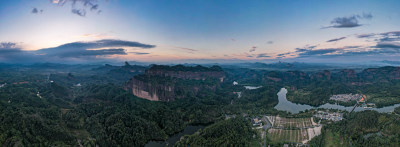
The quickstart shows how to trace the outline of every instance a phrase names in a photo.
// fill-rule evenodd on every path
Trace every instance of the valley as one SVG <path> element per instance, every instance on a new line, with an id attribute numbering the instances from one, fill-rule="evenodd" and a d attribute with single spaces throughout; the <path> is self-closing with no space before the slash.
<path id="1" fill-rule="evenodd" d="M 400 147 L 400 0 L 215 0 L 0 0 L 0 147 Z"/>
<path id="2" fill-rule="evenodd" d="M 340 72 L 329 74 L 331 72 L 272 71 L 245 69 L 239 67 L 199 66 L 186 67 L 181 65 L 167 66 L 152 65 L 148 66 L 131 65 L 127 62 L 122 66 L 104 65 L 92 66 L 53 64 L 40 64 L 33 66 L 13 66 L 14 68 L 2 67 L 0 71 L 0 83 L 5 83 L 0 89 L 1 124 L 0 143 L 6 145 L 30 144 L 35 145 L 54 145 L 112 146 L 116 145 L 127 146 L 183 146 L 190 145 L 207 146 L 212 144 L 224 146 L 233 145 L 250 145 L 254 146 L 294 144 L 300 145 L 307 144 L 323 143 L 324 137 L 341 136 L 353 135 L 352 132 L 338 132 L 334 128 L 336 124 L 357 119 L 360 114 L 376 112 L 377 116 L 390 120 L 397 114 L 392 114 L 398 106 L 397 101 L 400 97 L 393 97 L 396 91 L 391 87 L 393 93 L 385 93 L 392 99 L 385 99 L 385 104 L 376 101 L 383 97 L 372 97 L 372 92 L 365 89 L 364 84 L 356 85 L 346 80 L 335 82 L 331 79 L 342 79 Z M 329 99 L 332 95 L 358 91 L 366 94 L 366 102 L 376 102 L 378 107 L 367 109 L 358 106 L 353 113 L 349 113 L 352 106 L 346 103 L 330 104 Z M 398 85 L 397 74 L 398 68 L 384 67 L 372 70 L 376 73 L 369 81 L 358 79 L 369 86 L 380 85 Z M 341 111 L 345 120 L 336 121 L 322 120 L 316 116 L 317 110 Z M 379 122 L 370 122 L 381 127 L 396 128 L 397 123 L 386 125 Z M 310 100 L 304 101 L 307 95 L 297 96 L 292 91 L 307 91 Z M 364 133 L 377 133 L 374 129 L 369 129 L 367 125 Z M 191 126 L 203 126 L 191 131 L 184 129 Z M 315 90 L 308 91 L 310 88 L 318 89 L 324 88 L 325 93 Z M 338 85 L 348 87 L 344 91 L 337 89 Z M 385 132 L 391 137 L 399 134 Z M 254 117 L 260 121 L 255 125 Z M 386 76 L 391 80 L 383 80 Z M 345 140 L 352 142 L 357 140 Z"/>

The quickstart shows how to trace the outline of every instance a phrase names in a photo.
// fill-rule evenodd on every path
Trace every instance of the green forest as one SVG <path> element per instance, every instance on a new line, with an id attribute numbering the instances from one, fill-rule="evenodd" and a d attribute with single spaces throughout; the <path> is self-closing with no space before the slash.
<path id="1" fill-rule="evenodd" d="M 368 96 L 374 94 L 375 98 L 370 100 L 383 105 L 397 103 L 398 81 L 382 82 L 373 85 L 355 86 L 350 86 L 344 83 L 337 83 L 326 78 L 316 79 L 307 78 L 302 80 L 301 77 L 311 77 L 299 72 L 265 71 L 228 67 L 224 70 L 226 77 L 225 81 L 221 83 L 210 80 L 199 81 L 191 80 L 172 80 L 167 78 L 151 79 L 144 78 L 158 84 L 175 82 L 184 96 L 171 102 L 151 101 L 139 98 L 124 90 L 123 85 L 134 76 L 143 74 L 147 67 L 127 64 L 123 66 L 67 66 L 60 68 L 56 65 L 37 65 L 36 67 L 0 68 L 0 83 L 8 83 L 0 89 L 0 140 L 0 144 L 6 146 L 144 146 L 150 141 L 165 141 L 171 136 L 182 131 L 189 125 L 202 125 L 206 127 L 194 134 L 185 136 L 176 146 L 250 146 L 259 145 L 260 137 L 252 128 L 249 118 L 253 116 L 268 114 L 295 117 L 302 117 L 277 110 L 273 107 L 278 103 L 277 92 L 283 87 L 289 88 L 288 99 L 295 102 L 317 105 L 327 101 L 326 97 L 332 94 L 360 91 Z M 339 140 L 335 142 L 344 145 L 352 144 L 358 146 L 386 145 L 390 146 L 398 143 L 399 124 L 398 120 L 399 108 L 392 114 L 383 114 L 372 111 L 368 111 L 349 114 L 344 121 L 330 124 L 323 128 L 323 133 L 311 141 L 309 145 L 326 145 L 329 139 Z M 189 93 L 192 85 L 212 85 L 217 84 L 214 91 L 202 90 L 197 93 Z M 242 85 L 262 85 L 262 87 L 254 90 L 246 90 Z M 389 90 L 387 91 L 377 91 L 375 85 Z M 232 92 L 242 91 L 241 98 Z M 233 85 L 232 81 L 239 81 L 240 85 Z M 391 95 L 394 99 L 382 99 Z M 226 116 L 238 116 L 227 120 Z M 219 71 L 219 67 L 211 67 Z"/>
<path id="2" fill-rule="evenodd" d="M 375 111 L 364 111 L 362 112 L 353 113 L 347 115 L 345 120 L 330 124 L 324 126 L 322 130 L 322 134 L 314 138 L 309 142 L 310 146 L 369 146 L 373 147 L 380 146 L 398 146 L 400 143 L 400 121 L 398 115 L 392 114 L 379 113 Z"/>

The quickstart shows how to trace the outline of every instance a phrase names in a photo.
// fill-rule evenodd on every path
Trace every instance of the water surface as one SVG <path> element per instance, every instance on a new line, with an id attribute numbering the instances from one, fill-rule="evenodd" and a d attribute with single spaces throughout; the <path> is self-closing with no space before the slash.
<path id="1" fill-rule="evenodd" d="M 292 103 L 286 99 L 287 89 L 285 88 L 281 88 L 281 90 L 277 93 L 279 102 L 278 103 L 275 107 L 278 110 L 286 111 L 294 114 L 298 113 L 301 111 L 320 108 L 330 109 L 345 110 L 349 112 L 352 110 L 353 106 L 348 107 L 336 104 L 332 104 L 328 103 L 322 105 L 318 107 L 314 107 L 309 105 Z M 362 107 L 356 107 L 354 111 L 374 110 L 380 112 L 393 112 L 395 108 L 400 106 L 400 104 L 395 104 L 395 105 L 383 107 L 381 108 L 373 108 L 365 109 Z"/>

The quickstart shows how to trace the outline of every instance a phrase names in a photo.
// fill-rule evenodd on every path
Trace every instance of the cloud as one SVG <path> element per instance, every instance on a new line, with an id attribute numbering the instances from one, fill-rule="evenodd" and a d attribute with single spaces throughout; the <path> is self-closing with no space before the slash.
<path id="1" fill-rule="evenodd" d="M 52 54 L 58 57 L 65 58 L 65 57 L 80 58 L 86 56 L 99 56 L 116 55 L 127 55 L 127 54 L 123 48 L 111 48 L 109 49 L 90 50 L 83 50 L 68 52 L 64 52 L 61 54 Z"/>
<path id="2" fill-rule="evenodd" d="M 266 54 L 268 53 L 260 53 L 262 54 L 258 54 L 257 57 L 258 58 L 265 58 L 272 57 Z"/>
<path id="3" fill-rule="evenodd" d="M 38 13 L 39 12 L 37 8 L 33 8 L 31 12 L 32 13 Z"/>
<path id="4" fill-rule="evenodd" d="M 153 48 L 156 46 L 142 43 L 130 41 L 107 39 L 104 40 L 100 40 L 87 42 L 76 42 L 68 43 L 55 47 L 42 49 L 31 51 L 21 49 L 17 43 L 9 42 L 4 42 L 0 43 L 0 62 L 17 63 L 33 63 L 44 62 L 67 63 L 78 63 L 99 62 L 116 61 L 118 60 L 117 56 L 112 55 L 127 55 L 128 53 L 132 53 L 138 55 L 145 55 L 150 53 L 140 52 L 126 52 L 132 48 L 137 48 L 146 49 Z"/>
<path id="5" fill-rule="evenodd" d="M 198 50 L 190 48 L 180 47 L 176 47 L 176 48 L 188 51 L 193 52 L 194 51 L 198 51 Z"/>
<path id="6" fill-rule="evenodd" d="M 337 41 L 345 39 L 347 37 L 339 37 L 341 38 L 337 38 L 326 41 L 327 42 L 337 42 Z"/>
<path id="7" fill-rule="evenodd" d="M 64 58 L 80 58 L 86 56 L 96 56 L 117 55 L 125 55 L 127 54 L 125 49 L 121 48 L 109 48 L 112 47 L 128 47 L 149 48 L 153 48 L 156 46 L 152 45 L 144 44 L 136 42 L 119 40 L 108 39 L 104 39 L 104 40 L 93 41 L 89 42 L 74 42 L 61 45 L 57 47 L 51 48 L 42 49 L 35 51 L 38 54 L 43 54 L 49 56 L 54 56 Z"/>
<path id="8" fill-rule="evenodd" d="M 0 45 L 0 62 L 6 62 L 19 63 L 30 62 L 35 61 L 40 59 L 38 57 L 37 59 L 34 55 L 27 51 L 22 50 L 18 45 L 17 43 L 9 42 L 1 42 Z"/>
<path id="9" fill-rule="evenodd" d="M 71 11 L 72 13 L 77 15 L 80 16 L 86 16 L 86 9 L 90 9 L 90 11 L 97 11 L 97 14 L 101 14 L 99 13 L 102 12 L 99 8 L 99 5 L 97 4 L 97 0 L 50 0 L 51 3 L 59 6 L 63 6 L 68 3 L 71 3 L 72 8 Z"/>
<path id="10" fill-rule="evenodd" d="M 336 48 L 329 48 L 327 49 L 323 49 L 307 50 L 302 50 L 298 55 L 299 57 L 312 56 L 317 56 L 326 55 L 332 53 L 339 52 L 337 51 L 341 51 L 344 49 Z"/>
<path id="11" fill-rule="evenodd" d="M 44 12 L 42 11 L 44 10 L 40 10 L 36 8 L 33 8 L 31 12 L 31 13 L 36 14 Z"/>
<path id="12" fill-rule="evenodd" d="M 0 57 L 2 56 L 6 56 L 10 54 L 18 53 L 22 52 L 21 48 L 16 47 L 16 43 L 10 42 L 1 42 L 0 45 Z"/>
<path id="13" fill-rule="evenodd" d="M 277 54 L 278 57 L 286 57 L 284 56 L 288 55 L 292 53 L 289 52 L 285 53 Z"/>
<path id="14" fill-rule="evenodd" d="M 248 51 L 250 52 L 254 52 L 255 51 L 257 47 L 256 46 L 252 46 L 250 50 Z"/>
<path id="15" fill-rule="evenodd" d="M 72 9 L 71 12 L 78 15 L 83 17 L 86 16 L 86 10 L 82 9 Z"/>
<path id="16" fill-rule="evenodd" d="M 92 11 L 97 10 L 99 5 L 97 4 L 93 5 L 92 5 L 90 9 Z"/>
<path id="17" fill-rule="evenodd" d="M 1 42 L 0 44 L 0 48 L 15 48 L 16 47 L 16 43 L 10 42 Z"/>
<path id="18" fill-rule="evenodd" d="M 331 26 L 323 27 L 324 28 L 350 28 L 362 26 L 363 25 L 359 23 L 360 18 L 361 19 L 372 19 L 372 14 L 368 13 L 364 13 L 361 15 L 355 15 L 347 17 L 340 17 L 334 18 L 331 22 Z"/>
<path id="19" fill-rule="evenodd" d="M 317 47 L 318 46 L 306 46 L 302 48 L 297 48 L 296 47 L 295 52 L 304 52 L 308 50 L 311 50 Z"/>
<path id="20" fill-rule="evenodd" d="M 130 52 L 128 53 L 132 53 L 136 55 L 146 55 L 151 53 L 141 52 Z"/>
<path id="21" fill-rule="evenodd" d="M 400 31 L 391 31 L 389 32 L 380 33 L 376 33 L 360 34 L 355 36 L 358 38 L 380 38 L 380 41 L 385 41 L 385 39 L 392 38 L 400 38 Z"/>
<path id="22" fill-rule="evenodd" d="M 355 36 L 358 38 L 368 38 L 372 37 L 376 35 L 375 33 L 371 33 L 367 34 L 361 34 Z"/>
<path id="23" fill-rule="evenodd" d="M 387 41 L 385 42 L 379 42 L 378 41 L 376 45 L 368 46 L 346 46 L 338 48 L 313 49 L 309 49 L 299 48 L 296 49 L 297 57 L 295 58 L 320 58 L 320 59 L 336 57 L 347 57 L 348 60 L 351 60 L 351 58 L 360 57 L 359 60 L 367 60 L 372 58 L 373 57 L 385 58 L 386 57 L 392 56 L 396 57 L 400 55 L 400 43 L 398 42 L 393 42 Z M 363 57 L 365 58 L 360 58 Z"/>
<path id="24" fill-rule="evenodd" d="M 376 46 L 376 48 L 382 48 L 380 49 L 385 48 L 400 49 L 400 43 L 396 42 L 379 42 Z"/>
<path id="25" fill-rule="evenodd" d="M 380 33 L 380 35 L 389 36 L 395 36 L 400 37 L 400 31 L 392 31 L 390 32 Z"/>

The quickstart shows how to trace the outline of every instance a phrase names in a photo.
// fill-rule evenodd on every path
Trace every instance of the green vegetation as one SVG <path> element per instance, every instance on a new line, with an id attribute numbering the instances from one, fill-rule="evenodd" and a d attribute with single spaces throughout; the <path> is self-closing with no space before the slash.
<path id="1" fill-rule="evenodd" d="M 206 71 L 223 71 L 221 67 L 217 66 L 205 67 L 200 65 L 194 66 L 189 66 L 177 65 L 173 66 L 161 65 L 153 65 L 148 69 L 152 71 L 157 70 L 174 71 L 191 71 L 195 72 Z"/>
<path id="2" fill-rule="evenodd" d="M 253 140 L 257 140 L 254 136 L 257 132 L 253 130 L 249 121 L 241 117 L 237 117 L 239 118 L 234 118 L 218 122 L 208 127 L 207 127 L 195 134 L 186 136 L 174 146 L 250 146 Z"/>
<path id="3" fill-rule="evenodd" d="M 394 111 L 394 113 L 395 113 L 399 115 L 400 115 L 400 107 L 396 107 Z"/>
<path id="4" fill-rule="evenodd" d="M 376 102 L 378 106 L 392 104 L 397 102 L 400 87 L 399 80 L 387 80 L 377 77 L 373 84 L 360 84 L 350 85 L 345 82 L 350 80 L 346 78 L 337 84 L 334 78 L 321 77 L 316 78 L 305 73 L 297 71 L 288 72 L 268 71 L 258 71 L 234 68 L 226 70 L 226 79 L 221 83 L 215 79 L 197 80 L 177 80 L 173 78 L 152 78 L 140 76 L 151 83 L 157 85 L 164 85 L 173 84 L 179 87 L 180 91 L 174 91 L 183 97 L 170 102 L 157 102 L 144 100 L 136 97 L 122 89 L 124 83 L 134 76 L 143 73 L 146 67 L 129 65 L 121 66 L 97 66 L 46 64 L 39 64 L 30 66 L 15 65 L 9 66 L 0 65 L 0 84 L 7 83 L 4 87 L 0 87 L 0 134 L 0 144 L 6 146 L 143 146 L 150 141 L 164 141 L 169 137 L 183 130 L 188 125 L 207 125 L 208 127 L 195 134 L 189 135 L 176 145 L 219 146 L 254 146 L 260 142 L 260 136 L 251 127 L 250 121 L 240 116 L 256 116 L 266 114 L 294 117 L 294 124 L 301 124 L 310 122 L 301 117 L 310 117 L 311 112 L 292 115 L 278 111 L 273 108 L 278 102 L 277 93 L 281 88 L 286 86 L 289 90 L 288 98 L 294 101 L 316 105 L 326 102 L 330 94 L 354 92 L 366 94 L 368 98 L 367 102 Z M 311 145 L 329 145 L 336 146 L 340 144 L 346 145 L 350 142 L 354 146 L 382 145 L 395 146 L 399 143 L 399 124 L 397 115 L 383 114 L 368 111 L 347 115 L 345 121 L 329 124 L 323 129 L 322 134 L 311 141 Z M 268 133 L 268 142 L 275 142 L 279 144 L 283 141 L 297 142 L 302 139 L 301 134 L 302 130 L 292 129 L 293 133 L 284 133 L 280 135 Z M 241 85 L 232 85 L 233 80 L 243 84 L 261 85 L 259 89 L 247 90 Z M 191 90 L 195 85 L 214 85 L 211 90 L 201 89 L 196 93 Z M 225 120 L 226 115 L 235 116 L 237 118 Z M 207 69 L 221 71 L 220 67 L 212 67 Z M 239 99 L 233 92 L 243 92 Z M 400 108 L 396 108 L 395 113 L 399 114 Z M 198 70 L 194 67 L 186 70 Z M 177 71 L 182 67 L 177 66 Z M 334 140 L 332 143 L 326 140 Z"/>
<path id="5" fill-rule="evenodd" d="M 361 112 L 353 113 L 347 116 L 345 120 L 339 122 L 326 125 L 323 129 L 321 135 L 317 137 L 310 141 L 310 146 L 398 146 L 400 143 L 400 121 L 397 115 L 391 114 L 379 113 L 375 111 L 365 111 Z"/>
<path id="6" fill-rule="evenodd" d="M 343 84 L 338 83 L 334 81 L 330 81 L 326 80 L 327 81 L 314 82 L 310 81 L 310 84 L 309 84 L 303 88 L 298 90 L 288 90 L 287 98 L 288 100 L 296 103 L 307 104 L 314 106 L 323 105 L 321 104 L 327 103 L 330 97 L 331 96 L 335 94 L 350 93 L 357 93 L 349 87 Z"/>
<path id="7" fill-rule="evenodd" d="M 207 90 L 200 91 L 199 94 L 186 94 L 184 98 L 171 102 L 153 102 L 135 97 L 122 89 L 122 84 L 128 80 L 120 77 L 113 77 L 119 75 L 112 71 L 125 71 L 126 66 L 118 67 L 107 65 L 100 68 L 88 67 L 86 71 L 82 70 L 75 71 L 72 67 L 67 71 L 55 72 L 47 67 L 40 67 L 22 72 L 18 70 L 8 70 L 0 72 L 0 83 L 9 83 L 4 87 L 0 88 L 0 124 L 0 144 L 8 146 L 19 145 L 54 146 L 78 145 L 89 146 L 117 146 L 143 146 L 151 140 L 165 140 L 170 136 L 181 131 L 188 125 L 196 125 L 201 124 L 206 125 L 215 123 L 225 119 L 225 114 L 233 114 L 240 115 L 244 113 L 254 114 L 267 113 L 278 113 L 272 108 L 277 102 L 276 93 L 279 89 L 272 87 L 267 87 L 251 91 L 243 91 L 243 97 L 239 99 L 231 92 L 235 89 L 245 90 L 234 86 L 230 83 L 223 83 L 215 88 L 214 92 Z M 178 81 L 177 86 L 186 87 L 195 84 L 207 84 L 215 81 L 205 80 Z M 235 126 L 247 126 L 241 123 L 236 123 Z M 79 82 L 82 86 L 74 86 Z M 133 71 L 134 66 L 128 66 Z M 52 71 L 51 74 L 46 74 L 47 71 Z M 38 91 L 41 97 L 37 96 Z"/>
<path id="8" fill-rule="evenodd" d="M 287 99 L 295 103 L 308 104 L 314 106 L 318 106 L 331 101 L 328 100 L 332 95 L 339 94 L 356 93 L 365 94 L 367 97 L 366 103 L 375 103 L 377 107 L 387 106 L 400 103 L 400 81 L 396 74 L 400 69 L 397 67 L 384 67 L 380 68 L 374 68 L 366 69 L 359 73 L 356 73 L 352 70 L 342 70 L 337 73 L 331 73 L 328 71 L 314 73 L 290 72 L 270 72 L 265 75 L 271 77 L 275 80 L 280 79 L 277 83 L 281 83 L 287 87 L 288 91 Z M 354 105 L 356 102 L 339 102 L 339 104 L 349 106 Z M 271 78 L 264 81 L 267 82 L 271 82 Z M 310 75 L 308 77 L 303 75 Z"/>

